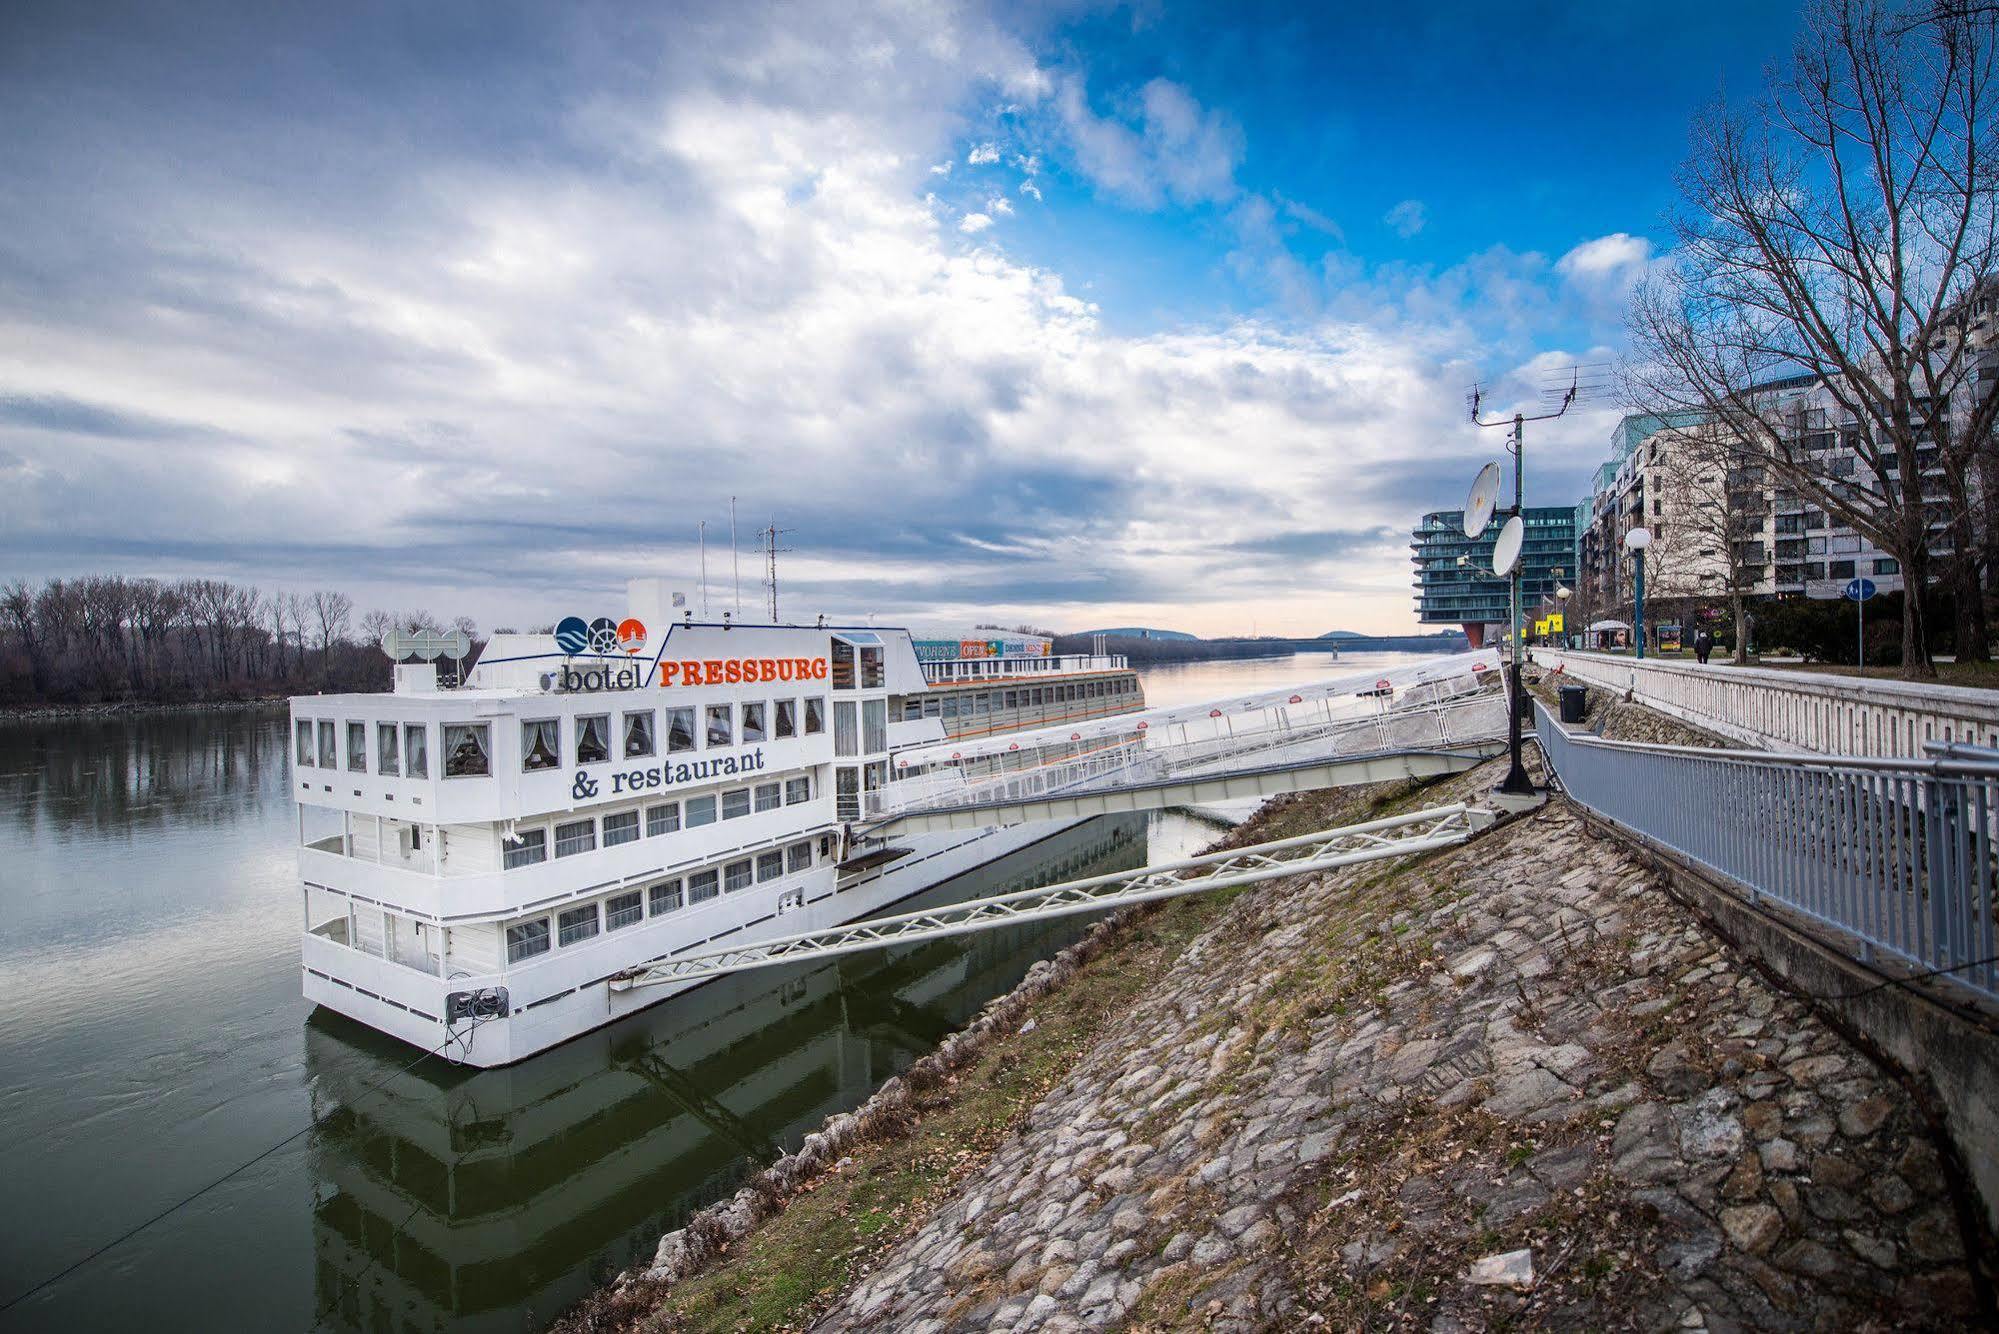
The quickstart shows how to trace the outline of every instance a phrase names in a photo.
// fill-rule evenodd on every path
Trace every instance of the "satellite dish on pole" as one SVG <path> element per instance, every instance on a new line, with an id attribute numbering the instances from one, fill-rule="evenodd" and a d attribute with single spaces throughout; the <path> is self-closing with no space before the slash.
<path id="1" fill-rule="evenodd" d="M 391 629 L 381 640 L 382 651 L 398 662 L 412 655 L 426 661 L 431 661 L 441 656 L 457 661 L 469 655 L 472 643 L 464 631 L 402 633 Z"/>
<path id="2" fill-rule="evenodd" d="M 1520 517 L 1516 515 L 1508 519 L 1501 530 L 1495 544 L 1493 559 L 1493 570 L 1496 575 L 1504 577 L 1510 574 L 1520 557 L 1524 533 L 1524 526 Z"/>
<path id="3" fill-rule="evenodd" d="M 1466 537 L 1478 538 L 1487 527 L 1493 515 L 1501 481 L 1499 465 L 1495 462 L 1489 462 L 1481 468 L 1474 481 L 1466 502 L 1462 526 Z"/>

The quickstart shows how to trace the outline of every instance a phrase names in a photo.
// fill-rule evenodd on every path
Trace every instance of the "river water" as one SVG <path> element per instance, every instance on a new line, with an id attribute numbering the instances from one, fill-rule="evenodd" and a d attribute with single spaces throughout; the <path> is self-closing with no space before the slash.
<path id="1" fill-rule="evenodd" d="M 222 712 L 0 726 L 0 1162 L 0 1330 L 147 1329 L 532 1330 L 651 1249 L 657 1238 L 836 1112 L 853 1106 L 1084 928 L 1077 919 L 724 978 L 507 1070 L 471 1072 L 442 1065 L 335 1015 L 312 1012 L 299 995 L 298 902 L 284 717 L 276 712 Z M 1132 867 L 1197 850 L 1218 828 L 1186 814 L 1100 818 L 927 893 L 906 908 Z M 1144 673 L 1148 703 L 1173 705 L 1410 661 L 1402 654 L 1307 655 L 1152 667 Z M 254 1156 L 254 1164 L 185 1205 L 186 1197 Z M 108 1248 L 23 1300 L 14 1299 L 108 1244 Z"/>

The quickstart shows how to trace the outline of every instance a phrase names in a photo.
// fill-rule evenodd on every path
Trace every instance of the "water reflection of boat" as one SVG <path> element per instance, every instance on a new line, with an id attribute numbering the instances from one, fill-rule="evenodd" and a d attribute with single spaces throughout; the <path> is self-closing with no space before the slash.
<path id="1" fill-rule="evenodd" d="M 659 1235 L 734 1188 L 750 1167 L 795 1144 L 829 1115 L 852 1106 L 1084 926 L 1073 919 L 986 932 L 803 966 L 732 975 L 510 1067 L 479 1071 L 427 1063 L 398 1074 L 408 1049 L 334 1014 L 317 1015 L 307 1029 L 307 1057 L 319 1125 L 314 1135 L 315 1300 L 327 1326 L 338 1329 L 514 1329 L 545 1321 L 617 1270 L 649 1256 Z M 934 886 L 897 910 L 1135 867 L 1146 861 L 1145 818 L 1121 815 L 1074 826 L 998 862 Z"/>

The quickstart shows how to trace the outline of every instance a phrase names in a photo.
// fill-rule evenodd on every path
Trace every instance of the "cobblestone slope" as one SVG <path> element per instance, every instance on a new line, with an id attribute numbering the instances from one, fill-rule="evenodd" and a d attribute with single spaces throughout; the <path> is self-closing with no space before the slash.
<path id="1" fill-rule="evenodd" d="M 1899 1086 L 1793 1000 L 1736 961 L 1614 843 L 1595 840 L 1558 804 L 1412 867 L 1360 867 L 1318 880 L 1279 881 L 1242 898 L 1177 961 L 954 1195 L 821 1316 L 817 1329 L 1068 1329 L 1114 1325 L 1256 1328 L 1528 1325 L 1667 1328 L 1953 1327 L 1971 1311 L 1972 1288 L 1940 1165 Z"/>

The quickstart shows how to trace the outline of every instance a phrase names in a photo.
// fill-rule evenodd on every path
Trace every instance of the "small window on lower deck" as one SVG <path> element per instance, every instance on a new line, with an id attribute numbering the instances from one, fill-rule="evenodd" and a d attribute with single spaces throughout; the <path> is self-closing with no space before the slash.
<path id="1" fill-rule="evenodd" d="M 507 926 L 506 933 L 508 962 L 513 963 L 545 953 L 550 949 L 550 933 L 548 919 L 542 918 Z"/>
<path id="2" fill-rule="evenodd" d="M 781 878 L 784 873 L 784 856 L 782 850 L 774 850 L 758 854 L 756 861 L 756 879 L 760 883 Z"/>
<path id="3" fill-rule="evenodd" d="M 593 820 L 587 819 L 560 824 L 555 827 L 555 856 L 560 858 L 593 850 L 596 845 L 595 824 Z"/>
<path id="4" fill-rule="evenodd" d="M 750 791 L 746 789 L 735 789 L 722 793 L 722 819 L 732 819 L 748 815 L 751 811 Z"/>
<path id="5" fill-rule="evenodd" d="M 724 887 L 726 891 L 733 892 L 748 887 L 753 881 L 753 869 L 751 860 L 745 859 L 726 865 L 724 873 Z"/>
<path id="6" fill-rule="evenodd" d="M 785 781 L 785 804 L 801 804 L 810 800 L 812 784 L 810 774 L 790 778 Z"/>
<path id="7" fill-rule="evenodd" d="M 651 837 L 678 831 L 680 827 L 680 805 L 676 802 L 655 805 L 648 807 L 646 813 L 646 836 Z"/>
<path id="8" fill-rule="evenodd" d="M 518 830 L 514 838 L 503 841 L 504 868 L 509 869 L 542 862 L 547 858 L 547 831 L 543 829 Z"/>
<path id="9" fill-rule="evenodd" d="M 613 931 L 642 921 L 645 915 L 643 895 L 640 891 L 635 890 L 610 897 L 605 903 L 605 931 Z"/>
<path id="10" fill-rule="evenodd" d="M 649 902 L 649 911 L 656 916 L 679 909 L 683 904 L 683 886 L 681 880 L 675 879 L 651 886 L 648 892 Z"/>
<path id="11" fill-rule="evenodd" d="M 786 850 L 786 873 L 796 873 L 810 869 L 813 861 L 813 851 L 811 841 L 801 841 L 788 846 Z"/>
<path id="12" fill-rule="evenodd" d="M 636 810 L 605 814 L 602 823 L 602 844 L 607 848 L 638 840 L 640 836 L 640 813 Z"/>
<path id="13" fill-rule="evenodd" d="M 717 897 L 719 876 L 714 869 L 695 872 L 688 877 L 688 902 L 695 903 Z"/>
<path id="14" fill-rule="evenodd" d="M 782 803 L 782 785 L 776 781 L 758 785 L 754 790 L 754 805 L 756 811 L 761 812 L 778 808 Z"/>
<path id="15" fill-rule="evenodd" d="M 599 935 L 600 927 L 598 907 L 593 903 L 565 910 L 558 914 L 558 943 L 564 946 L 575 944 Z"/>

